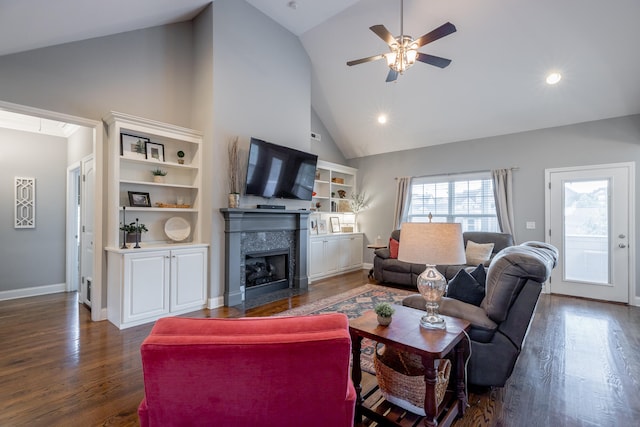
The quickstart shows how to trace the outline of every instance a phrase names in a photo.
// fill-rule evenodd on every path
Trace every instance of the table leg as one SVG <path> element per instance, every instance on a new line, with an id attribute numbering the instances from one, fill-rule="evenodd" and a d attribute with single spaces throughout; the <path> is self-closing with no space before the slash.
<path id="1" fill-rule="evenodd" d="M 436 395 L 437 371 L 434 366 L 434 361 L 432 358 L 422 355 L 422 362 L 425 369 L 425 396 L 424 407 L 426 415 L 424 419 L 424 426 L 434 427 L 437 426 L 437 412 Z"/>
<path id="2" fill-rule="evenodd" d="M 362 378 L 361 363 L 361 343 L 363 338 L 357 335 L 351 334 L 352 348 L 352 368 L 351 377 L 357 394 L 356 398 L 355 417 L 355 423 L 362 423 L 362 413 L 361 408 L 363 403 L 361 382 Z"/>
<path id="3" fill-rule="evenodd" d="M 455 350 L 456 366 L 456 388 L 459 407 L 459 416 L 462 417 L 466 409 L 468 403 L 467 399 L 466 388 L 465 354 L 465 346 L 466 340 L 463 340 L 458 343 Z"/>

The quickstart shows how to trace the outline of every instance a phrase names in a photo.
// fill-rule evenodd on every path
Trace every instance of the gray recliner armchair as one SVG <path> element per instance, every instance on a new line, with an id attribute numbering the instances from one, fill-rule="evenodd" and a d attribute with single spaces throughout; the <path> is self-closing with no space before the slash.
<path id="1" fill-rule="evenodd" d="M 468 367 L 468 383 L 480 386 L 494 386 L 503 387 L 512 373 L 521 350 L 544 282 L 548 279 L 557 262 L 558 252 L 554 246 L 541 242 L 528 242 L 517 246 L 512 246 L 504 249 L 494 257 L 487 271 L 485 297 L 480 306 L 469 304 L 455 299 L 444 297 L 439 308 L 440 314 L 466 319 L 471 323 L 470 335 L 472 352 Z M 403 305 L 425 310 L 425 302 L 421 294 L 406 297 L 403 301 Z"/>

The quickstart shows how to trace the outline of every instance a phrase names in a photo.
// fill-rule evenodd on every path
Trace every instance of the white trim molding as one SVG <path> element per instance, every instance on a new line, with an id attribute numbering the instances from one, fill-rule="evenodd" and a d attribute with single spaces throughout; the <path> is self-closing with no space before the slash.
<path id="1" fill-rule="evenodd" d="M 208 298 L 208 303 L 207 308 L 209 309 L 213 309 L 224 306 L 224 298 L 223 296 L 220 296 L 216 297 Z"/>
<path id="2" fill-rule="evenodd" d="M 66 292 L 66 283 L 60 283 L 58 284 L 54 284 L 18 289 L 9 290 L 5 291 L 0 291 L 0 301 L 22 298 L 27 297 L 37 296 L 57 293 Z"/>

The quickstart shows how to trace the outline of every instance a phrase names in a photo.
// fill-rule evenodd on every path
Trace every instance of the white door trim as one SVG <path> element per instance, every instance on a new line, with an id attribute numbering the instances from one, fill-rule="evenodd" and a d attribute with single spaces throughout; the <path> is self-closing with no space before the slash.
<path id="1" fill-rule="evenodd" d="M 13 112 L 75 124 L 93 129 L 93 149 L 95 165 L 95 200 L 100 202 L 103 198 L 104 164 L 103 127 L 102 123 L 103 122 L 52 111 L 6 102 L 0 100 L 0 109 Z M 91 314 L 92 321 L 106 320 L 106 309 L 102 310 L 103 266 L 103 236 L 102 232 L 96 232 L 94 242 L 97 249 L 94 253 L 94 280 L 92 289 L 94 293 Z M 94 223 L 97 231 L 102 231 L 103 215 L 103 207 L 106 203 L 101 204 L 94 209 Z"/>
<path id="2" fill-rule="evenodd" d="M 628 211 L 629 225 L 628 232 L 629 272 L 628 300 L 630 305 L 640 306 L 640 296 L 636 296 L 636 256 L 635 243 L 636 239 L 635 202 L 635 162 L 622 162 L 597 165 L 590 165 L 567 167 L 545 169 L 545 241 L 550 244 L 551 204 L 549 187 L 551 180 L 551 174 L 559 172 L 569 172 L 585 170 L 616 168 L 624 167 L 628 169 L 629 177 L 629 196 Z"/>
<path id="3" fill-rule="evenodd" d="M 66 292 L 79 291 L 79 280 L 76 274 L 79 270 L 78 250 L 76 240 L 79 240 L 79 236 L 75 236 L 78 218 L 77 217 L 77 179 L 79 179 L 80 169 L 80 162 L 76 162 L 67 167 L 66 228 Z"/>

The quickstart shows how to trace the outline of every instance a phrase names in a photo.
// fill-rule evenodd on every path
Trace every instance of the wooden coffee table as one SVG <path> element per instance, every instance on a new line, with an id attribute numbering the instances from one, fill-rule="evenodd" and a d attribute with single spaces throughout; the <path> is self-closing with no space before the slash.
<path id="1" fill-rule="evenodd" d="M 403 306 L 393 306 L 396 310 L 391 324 L 386 327 L 378 326 L 376 314 L 372 311 L 365 312 L 361 317 L 349 321 L 353 356 L 352 379 L 357 392 L 356 409 L 356 422 L 360 423 L 363 415 L 383 425 L 405 425 L 385 418 L 385 412 L 398 414 L 398 411 L 387 411 L 390 404 L 376 408 L 368 407 L 362 395 L 362 374 L 360 361 L 361 341 L 365 337 L 392 347 L 420 355 L 425 369 L 425 379 L 426 387 L 424 407 L 426 414 L 423 421 L 425 426 L 450 426 L 457 416 L 463 416 L 467 404 L 464 354 L 468 344 L 463 331 L 468 331 L 471 325 L 468 321 L 446 316 L 442 316 L 446 321 L 446 330 L 427 330 L 420 327 L 419 320 L 426 312 Z M 452 372 L 449 382 L 449 389 L 442 403 L 437 406 L 435 389 L 437 372 L 434 366 L 434 360 L 447 357 L 452 359 Z"/>

